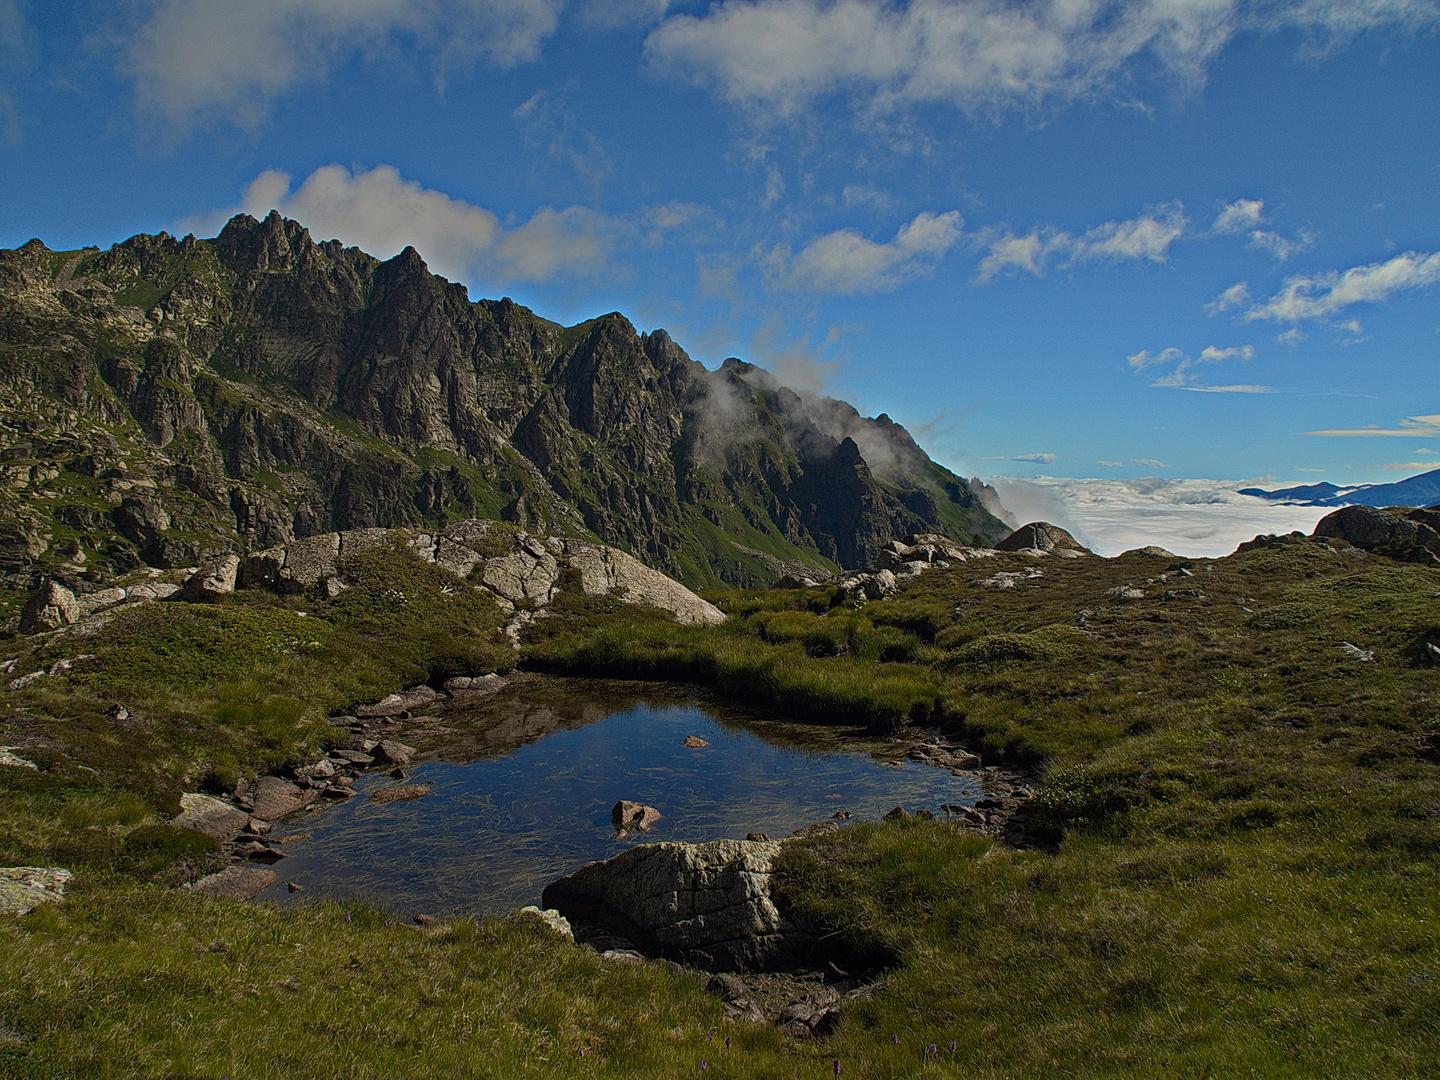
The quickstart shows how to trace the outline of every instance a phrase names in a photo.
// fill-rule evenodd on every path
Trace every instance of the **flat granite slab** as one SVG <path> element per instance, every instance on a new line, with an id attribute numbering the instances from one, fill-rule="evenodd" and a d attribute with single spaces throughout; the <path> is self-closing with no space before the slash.
<path id="1" fill-rule="evenodd" d="M 39 904 L 62 902 L 65 886 L 74 876 L 64 868 L 12 867 L 0 869 L 0 913 L 11 914 L 25 914 L 35 909 Z"/>
<path id="2" fill-rule="evenodd" d="M 250 900 L 278 879 L 278 872 L 264 867 L 250 866 L 233 866 L 201 879 L 190 886 L 191 891 L 213 896 L 225 897 L 238 900 Z"/>

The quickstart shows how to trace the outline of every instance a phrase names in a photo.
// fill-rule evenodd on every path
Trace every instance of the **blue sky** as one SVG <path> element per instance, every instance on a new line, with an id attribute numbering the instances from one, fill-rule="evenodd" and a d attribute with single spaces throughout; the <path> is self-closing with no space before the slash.
<path id="1" fill-rule="evenodd" d="M 38 236 L 55 249 L 116 242 L 142 230 L 213 235 L 230 212 L 275 208 L 383 257 L 412 242 L 436 271 L 468 283 L 473 297 L 508 295 L 565 324 L 618 308 L 643 330 L 663 327 L 708 367 L 734 354 L 906 424 L 935 456 L 966 475 L 1387 482 L 1440 463 L 1440 0 L 700 0 L 131 0 L 121 3 L 0 1 L 0 247 Z"/>

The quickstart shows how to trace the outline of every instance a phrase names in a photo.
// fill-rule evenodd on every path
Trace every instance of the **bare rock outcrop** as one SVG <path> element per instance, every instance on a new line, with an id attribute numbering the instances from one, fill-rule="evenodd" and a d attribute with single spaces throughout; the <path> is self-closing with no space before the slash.
<path id="1" fill-rule="evenodd" d="M 49 867 L 10 867 L 0 869 L 0 914 L 26 914 L 42 903 L 55 903 L 63 900 L 65 886 L 73 876 L 68 869 Z"/>
<path id="2" fill-rule="evenodd" d="M 19 628 L 22 633 L 31 634 L 58 629 L 73 623 L 80 617 L 80 607 L 73 592 L 57 581 L 48 578 L 28 599 L 22 610 Z"/>
<path id="3" fill-rule="evenodd" d="M 1089 551 L 1065 530 L 1046 522 L 1033 522 L 1023 526 L 995 545 L 996 550 L 1007 552 L 1034 550 L 1050 553 L 1071 553 L 1084 554 Z"/>
<path id="4" fill-rule="evenodd" d="M 1352 504 L 1324 517 L 1316 526 L 1312 535 L 1317 538 L 1342 539 L 1355 547 L 1401 560 L 1435 565 L 1440 563 L 1440 512 L 1399 508 L 1382 509 Z"/>
<path id="5" fill-rule="evenodd" d="M 793 967 L 807 959 L 817 947 L 815 935 L 780 912 L 771 894 L 772 867 L 783 846 L 777 841 L 722 840 L 701 844 L 667 842 L 637 846 L 610 859 L 588 865 L 546 887 L 541 906 L 556 909 L 568 918 L 597 924 L 632 941 L 647 954 L 661 956 L 713 971 L 772 970 Z"/>

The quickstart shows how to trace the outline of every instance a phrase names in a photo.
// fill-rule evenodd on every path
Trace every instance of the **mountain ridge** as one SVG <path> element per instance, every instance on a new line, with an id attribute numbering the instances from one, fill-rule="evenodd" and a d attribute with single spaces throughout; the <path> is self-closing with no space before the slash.
<path id="1" fill-rule="evenodd" d="M 1310 485 L 1303 485 L 1270 491 L 1254 487 L 1239 490 L 1240 494 L 1255 496 L 1275 502 L 1285 502 L 1312 506 L 1337 507 L 1346 505 L 1428 507 L 1440 502 L 1440 469 L 1435 469 L 1392 484 L 1342 487 L 1326 482 Z"/>
<path id="2" fill-rule="evenodd" d="M 141 234 L 110 248 L 55 253 L 36 240 L 0 255 L 0 430 L 4 435 L 0 576 L 16 587 L 47 571 L 73 577 L 137 565 L 186 566 L 220 550 L 254 550 L 333 529 L 435 524 L 481 515 L 612 544 L 690 585 L 763 584 L 797 567 L 826 571 L 868 564 L 889 540 L 917 532 L 941 532 L 963 542 L 996 540 L 1009 531 L 985 506 L 999 506 L 993 492 L 936 464 L 888 415 L 867 419 L 846 403 L 789 390 L 756 366 L 732 358 L 713 372 L 688 357 L 663 329 L 642 334 L 618 311 L 565 328 L 506 298 L 470 300 L 466 287 L 432 274 L 413 247 L 386 261 L 334 240 L 316 243 L 301 225 L 273 212 L 262 221 L 239 214 L 212 240 Z"/>

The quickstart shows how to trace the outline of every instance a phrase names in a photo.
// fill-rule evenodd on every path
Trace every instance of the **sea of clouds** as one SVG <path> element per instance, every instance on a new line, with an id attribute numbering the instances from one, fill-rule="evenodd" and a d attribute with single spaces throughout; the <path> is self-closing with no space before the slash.
<path id="1" fill-rule="evenodd" d="M 1064 528 L 1097 554 L 1109 557 L 1139 546 L 1157 545 L 1184 557 L 1211 558 L 1232 553 L 1238 544 L 1260 534 L 1310 531 L 1332 508 L 1272 504 L 1258 497 L 1239 495 L 1237 488 L 1257 485 L 1255 481 L 1150 478 L 1125 480 L 1040 477 L 1030 478 L 994 477 L 986 481 L 996 488 L 1003 504 L 1020 522 L 1047 521 Z"/>

